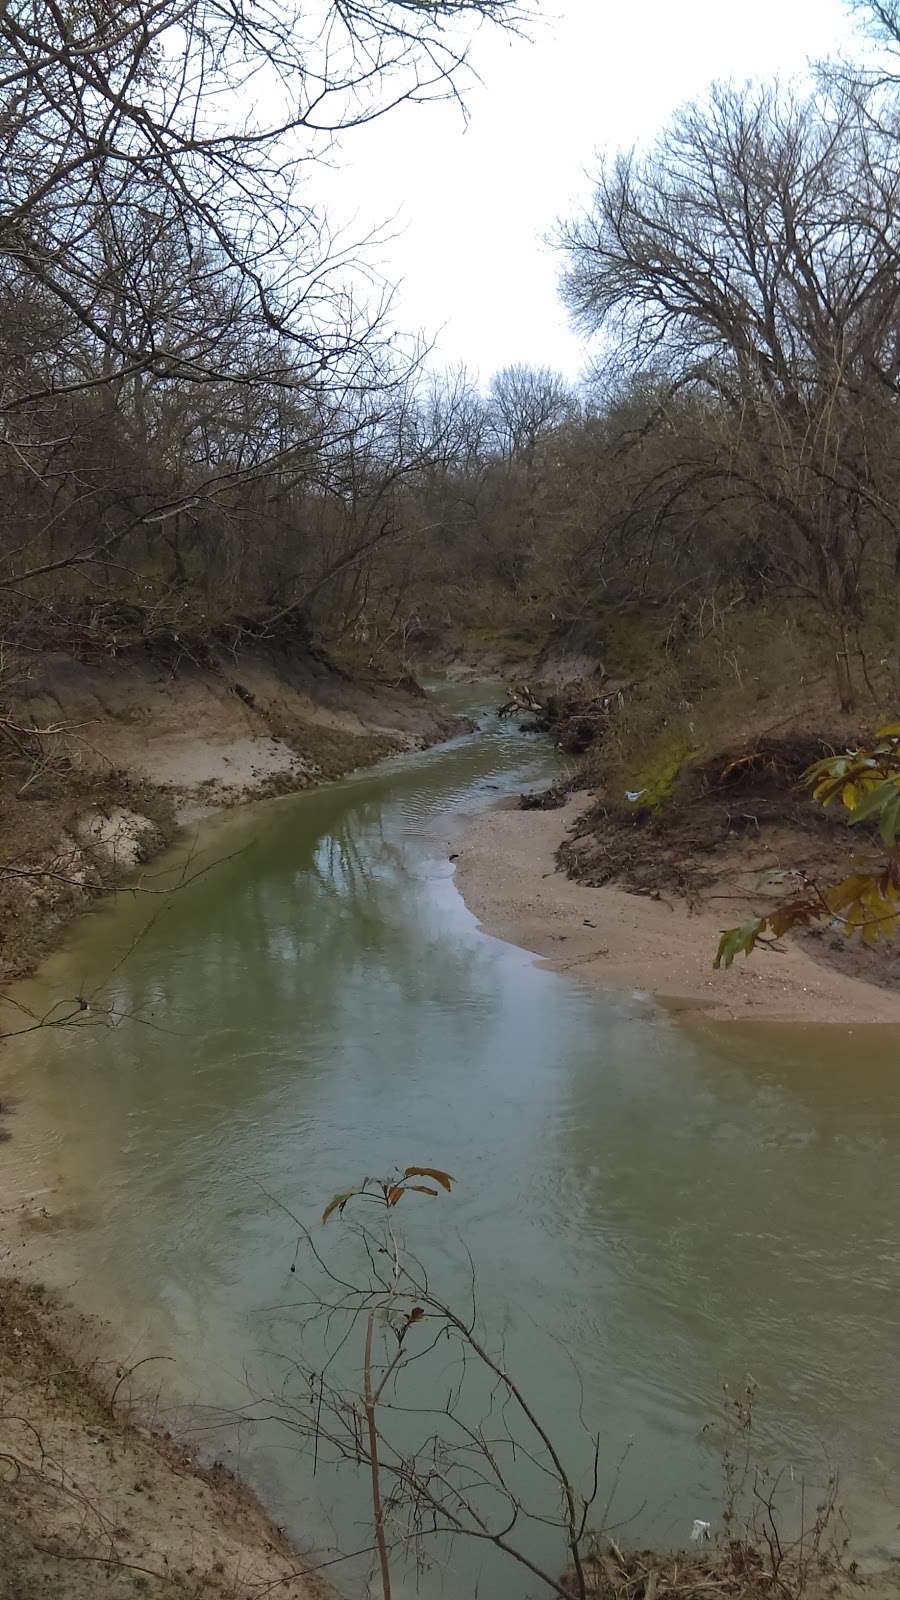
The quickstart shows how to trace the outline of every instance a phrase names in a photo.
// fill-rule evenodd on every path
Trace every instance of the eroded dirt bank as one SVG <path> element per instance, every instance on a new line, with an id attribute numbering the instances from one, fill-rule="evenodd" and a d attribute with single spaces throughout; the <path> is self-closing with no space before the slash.
<path id="1" fill-rule="evenodd" d="M 900 1024 L 900 994 L 824 966 L 796 942 L 786 941 L 782 952 L 763 950 L 727 971 L 713 971 L 713 961 L 721 930 L 746 916 L 746 901 L 736 892 L 735 901 L 690 907 L 685 900 L 636 894 L 611 885 L 592 886 L 567 879 L 558 867 L 557 853 L 589 802 L 580 794 L 558 809 L 524 811 L 507 804 L 470 822 L 462 838 L 456 876 L 462 894 L 488 931 L 535 952 L 558 969 L 576 978 L 617 989 L 638 990 L 690 1005 L 712 1008 L 729 1018 L 761 1018 L 849 1024 L 878 1023 Z"/>
<path id="2" fill-rule="evenodd" d="M 101 892 L 131 878 L 189 822 L 220 806 L 320 784 L 392 753 L 421 748 L 454 732 L 454 719 L 433 706 L 415 685 L 353 680 L 317 652 L 290 644 L 255 644 L 237 652 L 213 645 L 187 655 L 173 642 L 155 650 L 133 650 L 92 662 L 52 653 L 25 664 L 17 677 L 0 772 L 0 981 L 25 973 L 56 938 L 61 925 Z"/>
<path id="3" fill-rule="evenodd" d="M 5 1600 L 92 1600 L 101 1594 L 111 1600 L 147 1593 L 168 1600 L 222 1600 L 276 1593 L 285 1600 L 325 1600 L 333 1592 L 321 1578 L 305 1575 L 303 1557 L 284 1538 L 253 1495 L 223 1467 L 199 1468 L 191 1449 L 168 1433 L 140 1429 L 133 1420 L 128 1376 L 113 1363 L 96 1358 L 96 1331 L 54 1303 L 42 1290 L 0 1281 L 0 1596 Z"/>
<path id="4" fill-rule="evenodd" d="M 31 668 L 19 691 L 18 710 L 37 725 L 64 724 L 74 764 L 88 770 L 116 770 L 172 788 L 180 801 L 233 799 L 268 779 L 282 778 L 286 788 L 340 775 L 352 759 L 365 757 L 380 739 L 392 749 L 415 748 L 438 736 L 448 721 L 413 687 L 351 680 L 319 652 L 260 642 L 237 653 L 210 645 L 202 654 L 179 654 L 175 643 L 155 652 L 134 651 L 94 664 L 52 654 Z"/>

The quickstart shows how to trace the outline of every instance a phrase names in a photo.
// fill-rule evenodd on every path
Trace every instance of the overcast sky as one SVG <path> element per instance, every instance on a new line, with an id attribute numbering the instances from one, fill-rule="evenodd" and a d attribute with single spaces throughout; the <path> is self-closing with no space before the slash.
<path id="1" fill-rule="evenodd" d="M 677 105 L 700 94 L 712 79 L 803 75 L 808 61 L 847 47 L 853 36 L 842 0 L 596 0 L 537 0 L 542 20 L 532 30 L 532 39 L 513 39 L 485 27 L 475 40 L 472 58 L 483 80 L 468 91 L 469 126 L 451 104 L 405 107 L 347 140 L 339 169 L 327 177 L 328 213 L 357 218 L 362 227 L 396 216 L 391 243 L 380 250 L 381 270 L 400 285 L 395 316 L 402 329 L 436 335 L 438 364 L 464 363 L 484 383 L 501 366 L 517 360 L 553 365 L 574 378 L 583 364 L 583 350 L 556 298 L 557 260 L 542 241 L 556 218 L 587 200 L 593 152 L 648 141 Z"/>

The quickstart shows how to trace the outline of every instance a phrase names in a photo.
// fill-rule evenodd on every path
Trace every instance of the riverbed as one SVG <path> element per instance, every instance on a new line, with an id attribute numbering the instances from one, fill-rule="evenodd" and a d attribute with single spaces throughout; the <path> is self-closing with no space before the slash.
<path id="1" fill-rule="evenodd" d="M 623 1540 L 682 1544 L 695 1516 L 714 1521 L 722 1500 L 716 1426 L 723 1382 L 759 1384 L 754 1445 L 771 1464 L 818 1485 L 836 1467 L 856 1543 L 864 1554 L 896 1554 L 900 1452 L 895 1398 L 900 1388 L 900 1063 L 893 1035 L 838 1028 L 686 1026 L 643 992 L 590 990 L 482 930 L 456 890 L 453 859 L 466 818 L 555 770 L 550 746 L 495 720 L 489 689 L 442 691 L 478 720 L 475 732 L 321 790 L 253 806 L 201 826 L 191 842 L 189 872 L 218 863 L 184 890 L 152 897 L 123 894 L 80 923 L 20 997 L 34 1009 L 73 993 L 89 998 L 96 1027 L 36 1034 L 3 1054 L 4 1093 L 19 1102 L 2 1155 L 6 1204 L 26 1200 L 26 1230 L 12 1257 L 112 1324 L 123 1353 L 168 1355 L 159 1411 L 185 1401 L 206 1444 L 248 1475 L 293 1534 L 322 1554 L 366 1544 L 366 1487 L 353 1472 L 316 1465 L 276 1419 L 237 1427 L 234 1411 L 281 1387 L 298 1335 L 292 1304 L 297 1230 L 283 1206 L 313 1227 L 326 1199 L 365 1175 L 414 1162 L 446 1168 L 459 1180 L 451 1197 L 423 1201 L 406 1219 L 417 1250 L 452 1295 L 467 1295 L 472 1252 L 481 1320 L 579 1470 L 591 1459 L 581 1417 L 600 1433 L 601 1506 L 616 1482 L 609 1522 L 624 1524 Z M 500 1590 L 482 1552 L 452 1552 L 397 1593 L 468 1595 L 523 1592 L 519 1578 Z M 360 1592 L 366 1560 L 333 1572 L 346 1595 Z M 179 869 L 163 862 L 151 886 L 167 891 Z"/>

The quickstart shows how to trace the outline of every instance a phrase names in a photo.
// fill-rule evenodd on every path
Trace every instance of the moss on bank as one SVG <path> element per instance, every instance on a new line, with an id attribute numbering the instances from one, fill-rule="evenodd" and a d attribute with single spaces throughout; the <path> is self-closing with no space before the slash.
<path id="1" fill-rule="evenodd" d="M 672 798 L 698 752 L 677 735 L 659 739 L 635 773 L 624 798 L 629 794 L 637 796 L 632 803 L 640 811 L 656 813 Z"/>
<path id="2" fill-rule="evenodd" d="M 274 728 L 311 772 L 310 783 L 297 783 L 294 787 L 308 787 L 312 784 L 337 780 L 356 770 L 370 766 L 380 760 L 409 748 L 406 740 L 383 733 L 353 733 L 309 723 L 295 724 Z M 255 793 L 267 793 L 263 784 Z M 274 788 L 271 792 L 287 792 Z"/>

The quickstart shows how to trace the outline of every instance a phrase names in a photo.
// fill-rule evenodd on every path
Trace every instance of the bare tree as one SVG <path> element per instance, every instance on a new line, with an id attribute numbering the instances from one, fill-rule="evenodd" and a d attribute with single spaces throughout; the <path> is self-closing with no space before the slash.
<path id="1" fill-rule="evenodd" d="M 715 90 L 708 105 L 682 112 L 649 157 L 622 156 L 601 171 L 591 212 L 564 228 L 561 241 L 569 262 L 564 292 L 581 327 L 615 336 L 621 357 L 636 371 L 649 365 L 707 401 L 707 428 L 697 431 L 678 468 L 682 484 L 706 483 L 758 507 L 771 531 L 771 560 L 783 585 L 811 595 L 823 606 L 834 629 L 841 700 L 851 703 L 846 634 L 862 613 L 867 562 L 877 539 L 893 526 L 892 388 L 900 347 L 900 211 L 897 172 L 881 137 L 848 94 L 799 102 L 774 90 Z"/>
<path id="2" fill-rule="evenodd" d="M 308 12 L 256 3 L 237 10 L 216 0 L 119 0 L 111 7 L 62 12 L 49 0 L 11 0 L 0 12 L 0 140 L 4 178 L 0 195 L 0 256 L 69 311 L 102 348 L 113 370 L 122 374 L 139 367 L 201 379 L 221 370 L 166 327 L 158 328 L 151 349 L 108 314 L 107 300 L 141 299 L 145 274 L 109 278 L 109 258 L 136 207 L 153 231 L 182 226 L 206 257 L 238 274 L 244 304 L 255 304 L 269 326 L 294 341 L 294 362 L 313 374 L 344 351 L 350 332 L 334 276 L 348 262 L 299 191 L 301 171 L 335 135 L 367 123 L 398 103 L 450 92 L 466 56 L 465 22 L 490 18 L 513 25 L 519 15 L 514 0 L 455 0 L 438 8 L 424 0 L 369 0 L 324 4 L 312 29 Z M 188 271 L 204 272 L 204 264 L 191 260 Z"/>
<path id="3" fill-rule="evenodd" d="M 117 559 L 128 531 L 178 523 L 262 469 L 240 438 L 241 393 L 251 388 L 300 394 L 288 453 L 314 448 L 327 387 L 333 412 L 343 410 L 346 392 L 384 386 L 389 356 L 402 384 L 413 367 L 390 342 L 385 323 L 390 298 L 365 266 L 360 241 L 339 236 L 304 196 L 303 174 L 335 141 L 401 103 L 458 93 L 473 25 L 488 20 L 515 27 L 522 16 L 515 0 L 452 0 L 438 8 L 424 0 L 334 0 L 315 11 L 262 3 L 235 9 L 216 0 L 132 0 L 69 14 L 42 0 L 11 0 L 0 11 L 0 293 L 30 310 L 0 371 L 0 447 L 14 472 L 34 477 L 42 503 L 32 522 L 39 537 L 51 522 L 59 549 L 21 539 L 2 579 L 7 591 L 30 587 L 59 571 Z M 102 413 L 106 459 L 111 439 L 145 464 L 111 506 L 107 494 L 89 517 L 72 519 L 72 505 L 97 496 L 98 483 L 72 466 L 61 497 L 60 447 L 86 428 L 96 436 Z M 186 451 L 168 475 L 146 449 L 161 405 L 171 421 L 183 410 L 185 389 L 208 391 L 193 411 L 219 420 L 205 427 L 206 471 L 186 470 Z M 90 519 L 94 530 L 88 542 L 59 534 Z M 307 437 L 296 427 L 304 414 L 315 425 Z M 270 450 L 265 471 L 279 471 L 282 464 Z"/>
<path id="4" fill-rule="evenodd" d="M 572 416 L 577 407 L 571 389 L 560 375 L 545 367 L 533 367 L 519 363 L 500 370 L 491 381 L 489 395 L 489 419 L 495 447 L 507 459 L 521 458 L 527 462 L 532 461 L 538 443 Z"/>

